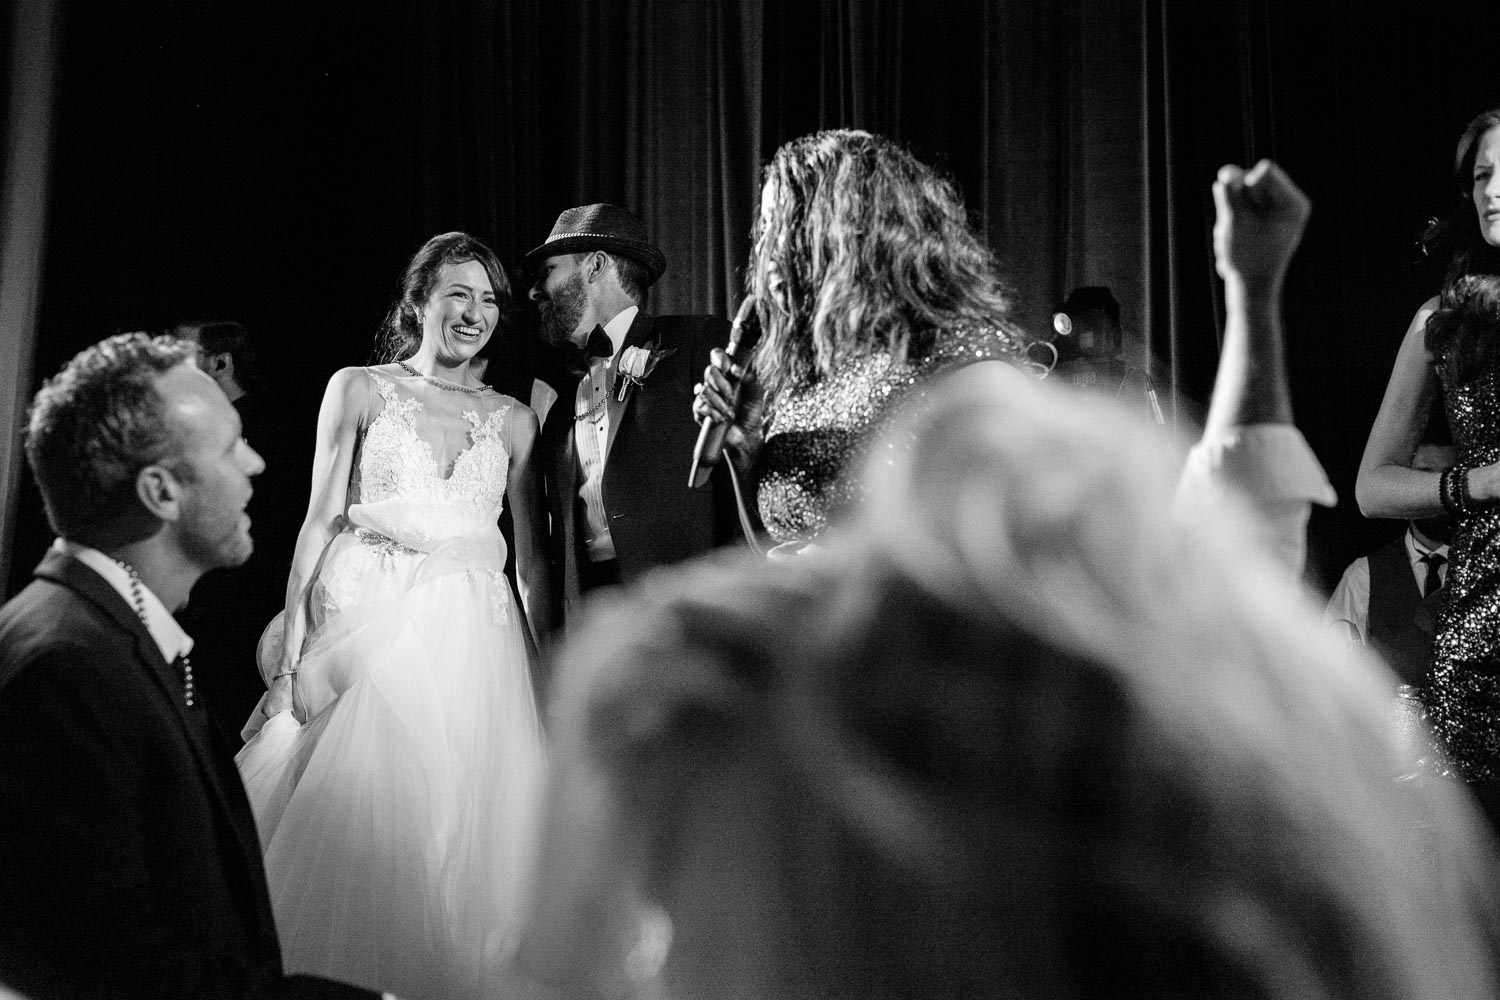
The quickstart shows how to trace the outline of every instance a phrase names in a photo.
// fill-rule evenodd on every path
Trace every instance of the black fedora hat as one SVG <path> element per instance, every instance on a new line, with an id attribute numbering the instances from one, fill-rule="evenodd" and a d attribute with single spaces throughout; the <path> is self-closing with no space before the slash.
<path id="1" fill-rule="evenodd" d="M 525 259 L 528 266 L 534 266 L 541 261 L 554 256 L 597 250 L 621 254 L 639 262 L 647 269 L 652 283 L 665 271 L 666 261 L 662 252 L 647 236 L 644 223 L 630 211 L 622 207 L 605 203 L 598 203 L 568 209 L 561 213 L 544 243 L 526 254 Z"/>

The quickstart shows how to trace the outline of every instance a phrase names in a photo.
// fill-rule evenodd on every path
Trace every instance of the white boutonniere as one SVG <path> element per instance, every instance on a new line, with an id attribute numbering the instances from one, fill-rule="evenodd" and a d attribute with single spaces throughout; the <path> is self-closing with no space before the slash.
<path id="1" fill-rule="evenodd" d="M 619 378 L 618 401 L 623 403 L 627 398 L 631 387 L 641 385 L 661 361 L 675 352 L 676 348 L 663 349 L 655 349 L 649 346 L 630 346 L 623 351 L 620 358 L 618 373 Z"/>

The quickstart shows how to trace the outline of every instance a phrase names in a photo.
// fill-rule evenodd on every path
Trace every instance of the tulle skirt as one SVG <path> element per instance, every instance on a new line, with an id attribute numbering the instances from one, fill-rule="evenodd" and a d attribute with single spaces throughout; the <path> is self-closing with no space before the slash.
<path id="1" fill-rule="evenodd" d="M 540 792 L 542 746 L 530 675 L 528 642 L 511 590 L 493 556 L 495 547 L 455 544 L 431 553 L 418 553 L 378 536 L 348 532 L 331 544 L 312 601 L 321 610 L 299 665 L 296 703 L 304 725 L 285 712 L 262 725 L 237 758 L 260 830 L 270 891 L 287 972 L 313 973 L 401 995 L 405 1000 L 442 1000 L 486 995 L 486 981 L 502 967 L 516 938 Z"/>

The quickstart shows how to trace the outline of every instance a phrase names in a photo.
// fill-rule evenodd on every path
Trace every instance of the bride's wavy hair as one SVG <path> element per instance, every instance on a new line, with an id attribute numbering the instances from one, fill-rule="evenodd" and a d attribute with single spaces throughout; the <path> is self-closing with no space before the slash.
<path id="1" fill-rule="evenodd" d="M 763 338 L 754 364 L 770 400 L 785 386 L 811 383 L 830 374 L 840 362 L 885 349 L 899 358 L 926 356 L 939 330 L 998 329 L 1021 338 L 1011 319 L 1012 298 L 990 249 L 974 234 L 956 185 L 889 139 L 859 130 L 828 130 L 784 143 L 766 169 L 761 212 L 754 229 L 746 286 L 756 297 Z"/>
<path id="2" fill-rule="evenodd" d="M 512 286 L 506 272 L 493 251 L 473 236 L 460 232 L 449 232 L 432 237 L 413 256 L 404 270 L 398 295 L 390 308 L 377 336 L 373 356 L 374 363 L 394 362 L 412 356 L 420 346 L 422 338 L 421 309 L 431 294 L 442 266 L 477 261 L 483 266 L 492 284 L 499 312 L 492 340 L 503 335 L 509 325 L 513 300 Z"/>
<path id="3" fill-rule="evenodd" d="M 1492 108 L 1478 115 L 1467 125 L 1455 149 L 1453 180 L 1461 203 L 1446 216 L 1430 223 L 1420 242 L 1427 256 L 1449 258 L 1437 309 L 1429 318 L 1426 329 L 1426 347 L 1437 358 L 1452 349 L 1453 375 L 1463 385 L 1494 369 L 1500 323 L 1500 249 L 1490 245 L 1481 234 L 1472 195 L 1474 182 L 1473 173 L 1479 140 L 1490 130 L 1500 126 L 1500 108 Z"/>

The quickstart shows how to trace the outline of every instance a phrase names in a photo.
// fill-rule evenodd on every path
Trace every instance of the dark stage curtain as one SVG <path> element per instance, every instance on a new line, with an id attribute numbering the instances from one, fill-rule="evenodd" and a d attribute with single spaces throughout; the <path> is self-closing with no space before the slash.
<path id="1" fill-rule="evenodd" d="M 22 491 L 22 446 L 27 406 L 33 392 L 33 358 L 38 322 L 46 231 L 50 157 L 53 131 L 54 53 L 62 22 L 61 4 L 45 0 L 21 0 L 0 10 L 0 105 L 0 357 L 5 360 L 0 366 L 0 514 L 4 519 L 0 540 L 0 580 L 10 574 L 14 517 Z"/>
<path id="2" fill-rule="evenodd" d="M 75 4 L 63 48 L 50 250 L 37 353 L 42 372 L 113 329 L 161 325 L 180 312 L 233 314 L 259 331 L 266 367 L 309 435 L 321 387 L 335 367 L 364 361 L 404 260 L 431 233 L 464 228 L 486 239 L 512 265 L 544 238 L 559 210 L 588 201 L 621 201 L 644 216 L 670 260 L 650 302 L 654 310 L 729 313 L 740 294 L 761 167 L 781 142 L 819 127 L 854 126 L 890 134 L 950 173 L 1009 271 L 1025 326 L 1045 330 L 1053 305 L 1074 285 L 1108 284 L 1121 304 L 1130 352 L 1155 375 L 1185 431 L 1211 388 L 1221 317 L 1211 255 L 1211 179 L 1220 163 L 1279 158 L 1315 200 L 1315 215 L 1287 293 L 1298 416 L 1345 502 L 1317 522 L 1314 576 L 1322 583 L 1385 528 L 1364 524 L 1353 507 L 1353 472 L 1403 328 L 1436 279 L 1412 261 L 1412 240 L 1427 215 L 1452 205 L 1446 166 L 1456 134 L 1470 115 L 1500 99 L 1488 46 L 1498 16 L 1492 5 L 1437 1 L 1372 11 L 1348 0 L 1050 0 L 1044 2 L 856 0 L 402 0 L 377 6 L 144 0 L 137 4 Z M 542 361 L 522 308 L 493 369 L 504 388 L 521 394 Z"/>

